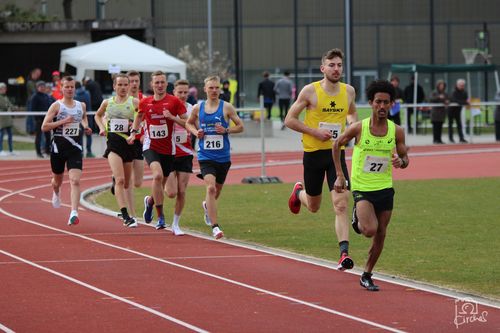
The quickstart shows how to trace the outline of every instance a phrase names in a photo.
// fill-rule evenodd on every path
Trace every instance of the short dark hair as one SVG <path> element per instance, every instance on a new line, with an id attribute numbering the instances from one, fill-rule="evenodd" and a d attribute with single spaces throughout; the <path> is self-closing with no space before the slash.
<path id="1" fill-rule="evenodd" d="M 117 73 L 119 74 L 115 74 L 112 76 L 113 84 L 115 84 L 118 78 L 125 78 L 129 81 L 130 81 L 128 76 L 126 74 L 122 73 Z"/>
<path id="2" fill-rule="evenodd" d="M 375 80 L 370 83 L 366 90 L 367 99 L 372 102 L 376 93 L 388 93 L 390 96 L 390 102 L 394 101 L 395 94 L 395 90 L 393 86 L 389 81 L 385 80 Z"/>
<path id="3" fill-rule="evenodd" d="M 270 74 L 269 73 L 268 71 L 264 71 L 263 73 L 263 77 L 266 78 L 268 78 Z"/>
<path id="4" fill-rule="evenodd" d="M 330 60 L 336 57 L 338 57 L 342 59 L 343 61 L 344 57 L 344 54 L 341 49 L 335 48 L 324 53 L 322 57 L 321 61 L 323 64 L 326 59 Z"/>
<path id="5" fill-rule="evenodd" d="M 140 78 L 140 73 L 138 71 L 134 70 L 131 70 L 127 72 L 126 75 L 130 77 L 131 76 L 139 76 Z"/>
<path id="6" fill-rule="evenodd" d="M 189 81 L 184 79 L 178 79 L 180 80 L 176 80 L 174 84 L 174 87 L 176 87 L 180 85 L 184 85 L 189 87 Z"/>

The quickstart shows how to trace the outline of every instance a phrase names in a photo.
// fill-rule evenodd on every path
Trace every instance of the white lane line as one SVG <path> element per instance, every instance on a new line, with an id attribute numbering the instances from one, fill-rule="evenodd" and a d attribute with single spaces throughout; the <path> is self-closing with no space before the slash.
<path id="1" fill-rule="evenodd" d="M 9 328 L 5 326 L 0 323 L 0 330 L 1 330 L 6 333 L 15 333 L 15 331 L 14 331 Z"/>
<path id="2" fill-rule="evenodd" d="M 53 263 L 59 264 L 74 263 L 92 263 L 109 262 L 132 261 L 145 261 L 151 259 L 145 258 L 104 258 L 102 259 L 83 259 L 61 260 L 38 260 L 33 262 L 40 264 Z M 263 257 L 275 257 L 272 255 L 262 254 L 264 255 L 244 255 L 222 256 L 200 256 L 178 257 L 165 257 L 161 259 L 168 260 L 176 260 L 205 259 L 225 259 L 223 260 L 232 259 L 251 259 Z M 21 263 L 10 261 L 0 261 L 0 265 L 20 265 Z"/>
<path id="3" fill-rule="evenodd" d="M 229 279 L 221 276 L 183 265 L 167 260 L 159 258 L 137 251 L 89 237 L 53 227 L 12 214 L 0 208 L 0 212 L 22 222 L 28 223 L 76 237 L 109 247 L 130 253 L 179 268 L 193 272 L 219 280 L 248 289 L 286 300 L 293 303 L 298 303 L 304 306 L 346 318 L 361 323 L 393 332 L 405 332 L 400 330 L 381 324 L 345 313 L 308 302 L 295 298 L 282 295 L 278 293 L 234 280 Z M 32 190 L 46 185 L 41 185 L 39 186 L 20 190 L 0 197 L 0 202 L 18 192 Z"/>
<path id="4" fill-rule="evenodd" d="M 34 267 L 60 277 L 67 280 L 91 290 L 104 295 L 108 297 L 122 302 L 131 305 L 136 308 L 140 309 L 162 318 L 173 322 L 179 325 L 187 328 L 193 331 L 198 332 L 209 332 L 200 328 L 168 315 L 143 305 L 130 300 L 125 297 L 122 297 L 89 284 L 44 266 L 42 266 L 26 259 L 20 257 L 8 252 L 4 251 L 0 249 L 0 253 Z"/>

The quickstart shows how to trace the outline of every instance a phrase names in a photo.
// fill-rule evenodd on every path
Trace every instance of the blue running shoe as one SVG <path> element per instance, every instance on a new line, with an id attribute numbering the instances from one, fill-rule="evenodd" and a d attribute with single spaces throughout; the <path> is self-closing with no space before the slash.
<path id="1" fill-rule="evenodd" d="M 144 207 L 143 218 L 146 224 L 147 223 L 151 223 L 153 218 L 153 206 L 148 204 L 149 200 L 149 196 L 145 196 L 144 199 Z"/>
<path id="2" fill-rule="evenodd" d="M 165 220 L 164 222 L 164 217 L 162 216 L 161 215 L 158 219 L 156 226 L 155 225 L 156 230 L 158 230 L 165 229 L 166 227 Z"/>

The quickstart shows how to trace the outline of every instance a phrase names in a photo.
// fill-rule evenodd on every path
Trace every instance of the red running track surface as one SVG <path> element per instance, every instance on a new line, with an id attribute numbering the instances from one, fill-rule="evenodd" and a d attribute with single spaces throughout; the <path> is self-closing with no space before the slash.
<path id="1" fill-rule="evenodd" d="M 48 161 L 0 161 L 0 331 L 31 332 L 162 332 L 204 331 L 217 332 L 341 332 L 381 331 L 438 332 L 498 332 L 500 328 L 500 309 L 479 302 L 477 315 L 455 314 L 462 305 L 456 297 L 377 280 L 381 288 L 379 293 L 370 293 L 359 287 L 357 275 L 335 271 L 328 267 L 195 236 L 174 237 L 169 233 L 142 226 L 136 229 L 125 229 L 117 219 L 86 210 L 80 210 L 81 224 L 69 228 L 66 224 L 69 208 L 65 206 L 58 210 L 51 208 L 50 169 Z M 411 150 L 411 167 L 394 174 L 399 179 L 485 177 L 500 177 L 500 145 L 457 145 L 442 147 L 417 147 Z M 278 176 L 285 182 L 293 182 L 302 178 L 301 153 L 268 153 L 267 175 Z M 260 154 L 235 155 L 228 182 L 240 182 L 244 176 L 260 176 Z M 82 189 L 109 182 L 110 171 L 104 159 L 85 159 Z M 69 187 L 66 174 L 62 194 L 64 203 L 69 202 Z"/>

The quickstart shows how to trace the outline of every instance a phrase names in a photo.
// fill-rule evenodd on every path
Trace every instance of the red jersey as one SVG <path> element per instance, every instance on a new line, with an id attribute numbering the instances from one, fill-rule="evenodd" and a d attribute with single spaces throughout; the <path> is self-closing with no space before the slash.
<path id="1" fill-rule="evenodd" d="M 143 146 L 143 151 L 151 149 L 158 153 L 168 155 L 175 155 L 175 146 L 173 143 L 173 127 L 174 121 L 166 118 L 163 114 L 163 110 L 168 110 L 174 117 L 186 113 L 186 109 L 183 102 L 176 97 L 168 94 L 166 94 L 164 98 L 158 101 L 154 100 L 154 96 L 144 98 L 140 101 L 138 113 L 144 113 L 145 128 Z"/>
<path id="2" fill-rule="evenodd" d="M 193 155 L 192 147 L 191 142 L 191 133 L 189 132 L 183 127 L 175 123 L 174 126 L 174 140 L 176 148 L 175 152 L 175 156 L 178 157 Z M 190 116 L 193 107 L 190 103 L 185 103 L 186 108 L 188 117 Z"/>

